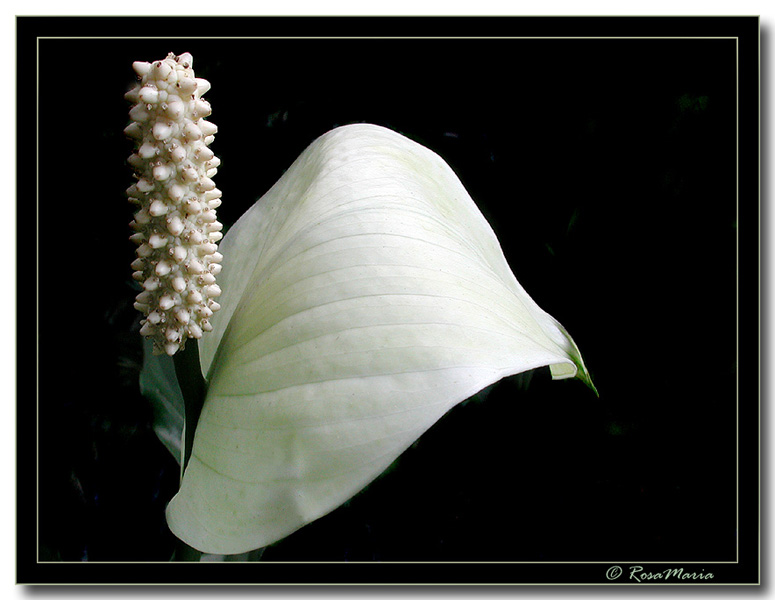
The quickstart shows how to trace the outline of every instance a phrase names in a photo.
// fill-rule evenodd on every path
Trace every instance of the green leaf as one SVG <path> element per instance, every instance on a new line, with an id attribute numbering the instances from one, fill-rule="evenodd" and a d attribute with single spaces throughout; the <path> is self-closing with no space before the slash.
<path id="1" fill-rule="evenodd" d="M 181 489 L 167 509 L 170 529 L 189 545 L 205 552 L 223 554 L 240 553 L 272 543 L 339 506 L 368 484 L 450 408 L 502 378 L 548 365 L 555 379 L 577 377 L 590 382 L 580 354 L 567 332 L 529 297 L 512 274 L 492 230 L 450 167 L 438 155 L 394 132 L 371 125 L 352 125 L 330 131 L 306 149 L 277 184 L 238 221 L 222 242 L 221 309 L 212 320 L 214 331 L 201 340 L 202 371 L 208 374 L 209 388 Z"/>

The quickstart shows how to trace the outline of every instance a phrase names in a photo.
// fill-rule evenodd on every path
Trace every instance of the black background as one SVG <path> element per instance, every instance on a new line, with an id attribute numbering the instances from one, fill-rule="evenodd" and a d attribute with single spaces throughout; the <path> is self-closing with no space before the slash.
<path id="1" fill-rule="evenodd" d="M 39 40 L 39 107 L 32 87 L 20 92 L 20 131 L 38 118 L 39 150 L 37 229 L 39 347 L 39 558 L 43 561 L 168 561 L 174 546 L 162 512 L 177 488 L 178 466 L 150 430 L 150 407 L 137 388 L 142 349 L 130 267 L 134 248 L 127 240 L 132 212 L 123 195 L 132 175 L 125 161 L 133 146 L 123 135 L 129 105 L 122 96 L 133 84 L 132 62 L 191 51 L 197 75 L 211 81 L 212 121 L 220 127 L 212 148 L 223 162 L 215 181 L 225 196 L 218 218 L 228 226 L 264 193 L 312 140 L 336 126 L 360 121 L 385 125 L 436 151 L 450 164 L 495 229 L 511 267 L 530 296 L 571 331 L 601 395 L 599 399 L 579 381 L 553 382 L 539 370 L 525 390 L 520 379 L 503 380 L 485 397 L 454 408 L 372 485 L 341 508 L 265 550 L 262 561 L 572 561 L 633 562 L 736 561 L 740 544 L 756 538 L 757 403 L 757 347 L 747 343 L 738 356 L 737 291 L 748 300 L 748 336 L 756 337 L 757 190 L 751 179 L 737 199 L 737 123 L 756 125 L 756 97 L 739 98 L 749 112 L 737 112 L 738 49 L 736 39 L 636 39 L 640 36 L 756 34 L 756 19 L 678 20 L 621 19 L 279 20 L 48 19 L 23 21 L 22 27 L 57 39 Z M 624 35 L 624 39 L 195 39 L 216 32 L 259 36 Z M 35 414 L 20 411 L 21 453 L 34 451 Z M 150 30 L 175 32 L 167 39 L 74 39 L 83 35 L 137 35 Z M 20 216 L 35 219 L 34 178 L 20 194 Z M 754 174 L 756 155 L 745 145 L 740 152 L 741 178 Z M 29 235 L 20 238 L 20 266 L 31 263 L 35 248 Z M 738 490 L 750 523 L 738 541 Z M 743 71 L 744 92 L 757 74 Z M 737 396 L 738 375 L 748 394 Z M 20 174 L 36 177 L 28 162 Z M 738 416 L 748 429 L 738 437 Z"/>

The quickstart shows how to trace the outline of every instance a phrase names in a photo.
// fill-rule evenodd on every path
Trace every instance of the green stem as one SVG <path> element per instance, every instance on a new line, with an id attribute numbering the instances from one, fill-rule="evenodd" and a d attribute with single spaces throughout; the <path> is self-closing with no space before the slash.
<path id="1" fill-rule="evenodd" d="M 191 456 L 195 431 L 205 399 L 207 386 L 201 372 L 197 339 L 189 339 L 183 350 L 179 351 L 173 356 L 173 360 L 178 383 L 182 393 L 184 402 L 184 423 L 183 446 L 181 450 L 181 481 Z M 173 560 L 178 561 L 200 561 L 201 553 L 178 539 L 178 543 Z"/>
<path id="2" fill-rule="evenodd" d="M 184 401 L 184 435 L 181 462 L 181 474 L 185 471 L 191 456 L 195 431 L 204 402 L 207 386 L 201 372 L 197 339 L 189 339 L 184 349 L 176 353 L 173 358 L 177 377 Z"/>

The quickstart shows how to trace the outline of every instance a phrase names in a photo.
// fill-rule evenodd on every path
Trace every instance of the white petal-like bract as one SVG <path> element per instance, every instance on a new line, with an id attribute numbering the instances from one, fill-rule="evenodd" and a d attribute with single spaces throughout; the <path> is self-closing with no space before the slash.
<path id="1" fill-rule="evenodd" d="M 350 125 L 334 129 L 311 144 L 271 190 L 238 221 L 220 243 L 225 265 L 219 278 L 221 310 L 212 318 L 213 332 L 201 340 L 201 361 L 210 386 L 181 488 L 166 510 L 171 531 L 191 546 L 208 553 L 235 554 L 267 545 L 333 510 L 367 485 L 451 407 L 505 376 L 549 365 L 554 378 L 588 377 L 577 348 L 563 328 L 528 296 L 509 269 L 494 233 L 450 167 L 434 152 L 392 131 L 372 125 Z"/>

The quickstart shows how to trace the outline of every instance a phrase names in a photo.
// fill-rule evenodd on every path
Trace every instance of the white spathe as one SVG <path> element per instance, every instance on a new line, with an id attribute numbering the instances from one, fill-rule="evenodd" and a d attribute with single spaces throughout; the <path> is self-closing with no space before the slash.
<path id="1" fill-rule="evenodd" d="M 577 376 L 590 382 L 577 348 L 563 328 L 528 296 L 509 269 L 495 235 L 451 168 L 434 152 L 386 128 L 362 124 L 337 128 L 314 141 L 275 185 L 231 229 L 220 244 L 225 266 L 219 278 L 223 292 L 211 335 L 201 339 L 201 361 L 210 385 L 182 486 L 166 510 L 170 529 L 190 546 L 207 553 L 234 554 L 269 545 L 341 505 L 369 483 L 451 407 L 503 377 L 550 364 L 555 379 Z"/>

